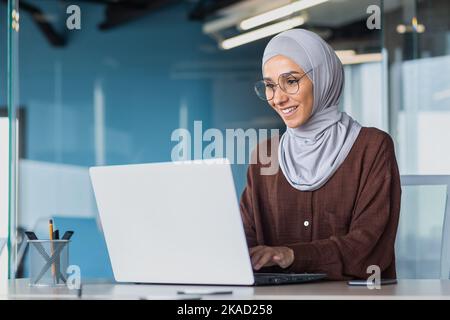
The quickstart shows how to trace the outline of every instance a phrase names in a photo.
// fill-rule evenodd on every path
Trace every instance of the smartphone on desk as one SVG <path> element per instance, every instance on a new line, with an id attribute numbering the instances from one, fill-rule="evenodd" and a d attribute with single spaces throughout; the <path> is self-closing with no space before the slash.
<path id="1" fill-rule="evenodd" d="M 366 280 L 350 280 L 346 283 L 350 286 L 362 286 L 373 285 L 376 283 Z M 397 284 L 397 279 L 381 279 L 380 281 L 380 285 L 388 285 Z"/>

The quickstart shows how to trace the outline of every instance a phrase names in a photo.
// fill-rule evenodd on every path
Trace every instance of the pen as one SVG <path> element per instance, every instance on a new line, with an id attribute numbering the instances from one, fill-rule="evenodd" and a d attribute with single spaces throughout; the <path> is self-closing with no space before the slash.
<path id="1" fill-rule="evenodd" d="M 55 266 L 56 282 L 59 283 L 59 279 L 60 279 L 59 275 L 60 267 L 60 258 L 58 254 L 58 257 L 55 262 Z M 55 240 L 59 240 L 59 230 L 54 230 L 53 235 L 53 239 Z M 60 249 L 59 248 L 62 244 L 58 242 L 57 244 L 56 242 L 56 248 Z M 55 251 L 56 253 L 56 250 Z"/>
<path id="2" fill-rule="evenodd" d="M 70 240 L 70 239 L 72 236 L 74 232 L 75 231 L 66 231 L 63 236 L 62 239 L 63 240 Z"/>
<path id="3" fill-rule="evenodd" d="M 229 294 L 233 294 L 233 291 L 229 290 L 204 290 L 198 289 L 200 290 L 193 289 L 191 290 L 181 290 L 177 291 L 177 294 L 184 295 L 188 295 L 192 294 L 197 295 L 212 295 Z"/>

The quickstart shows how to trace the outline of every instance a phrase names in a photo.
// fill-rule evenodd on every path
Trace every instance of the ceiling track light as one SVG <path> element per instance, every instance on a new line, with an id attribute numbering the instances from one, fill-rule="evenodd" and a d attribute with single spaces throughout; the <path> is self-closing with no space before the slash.
<path id="1" fill-rule="evenodd" d="M 305 23 L 305 19 L 302 17 L 297 17 L 286 20 L 272 24 L 268 26 L 257 29 L 253 31 L 247 32 L 228 39 L 224 40 L 220 43 L 220 48 L 227 50 L 233 48 L 276 34 L 296 27 L 301 25 Z"/>

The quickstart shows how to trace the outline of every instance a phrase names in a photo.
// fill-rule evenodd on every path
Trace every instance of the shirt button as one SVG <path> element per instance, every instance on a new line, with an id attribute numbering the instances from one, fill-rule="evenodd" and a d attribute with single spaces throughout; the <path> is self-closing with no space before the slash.
<path id="1" fill-rule="evenodd" d="M 307 221 L 304 221 L 304 226 L 307 227 L 309 226 L 309 221 L 305 220 Z"/>

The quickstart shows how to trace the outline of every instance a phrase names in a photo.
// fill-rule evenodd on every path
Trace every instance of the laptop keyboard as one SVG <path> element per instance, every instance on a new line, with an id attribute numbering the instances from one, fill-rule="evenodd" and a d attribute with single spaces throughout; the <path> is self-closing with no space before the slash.
<path id="1" fill-rule="evenodd" d="M 306 273 L 302 274 L 294 274 L 272 273 L 254 273 L 255 283 L 256 286 L 263 285 L 270 285 L 291 284 L 302 283 L 315 281 L 326 278 L 326 274 L 310 274 Z"/>

